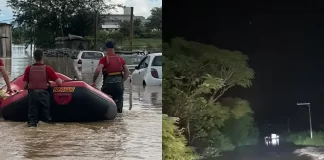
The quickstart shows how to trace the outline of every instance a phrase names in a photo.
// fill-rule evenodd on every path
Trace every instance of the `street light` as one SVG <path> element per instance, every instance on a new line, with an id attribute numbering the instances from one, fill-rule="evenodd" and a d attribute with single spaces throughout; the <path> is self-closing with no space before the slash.
<path id="1" fill-rule="evenodd" d="M 312 140 L 313 137 L 312 131 L 312 127 L 311 114 L 310 103 L 298 103 L 297 101 L 297 105 L 300 106 L 304 105 L 308 106 L 309 110 L 309 116 L 310 130 L 310 136 Z"/>

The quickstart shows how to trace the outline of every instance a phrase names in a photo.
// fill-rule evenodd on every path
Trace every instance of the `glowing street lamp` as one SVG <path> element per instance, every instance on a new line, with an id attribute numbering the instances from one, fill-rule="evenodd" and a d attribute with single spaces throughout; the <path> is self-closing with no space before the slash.
<path id="1" fill-rule="evenodd" d="M 311 114 L 310 103 L 298 103 L 297 101 L 297 105 L 300 106 L 304 105 L 305 107 L 305 105 L 308 106 L 309 110 L 309 116 L 310 130 L 310 136 L 312 140 L 313 136 L 312 131 L 312 127 Z"/>

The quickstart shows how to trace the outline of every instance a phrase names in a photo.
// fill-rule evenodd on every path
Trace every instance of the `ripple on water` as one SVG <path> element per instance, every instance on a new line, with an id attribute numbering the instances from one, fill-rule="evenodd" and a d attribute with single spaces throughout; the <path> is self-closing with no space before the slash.
<path id="1" fill-rule="evenodd" d="M 141 159 L 156 160 L 161 159 L 162 151 L 162 126 L 161 122 L 162 98 L 162 91 L 161 87 L 147 87 L 144 89 L 140 86 L 131 86 L 128 81 L 125 83 L 124 106 L 124 113 L 119 115 L 115 121 L 107 121 L 91 123 L 59 123 L 52 125 L 40 122 L 39 127 L 35 129 L 27 128 L 26 123 L 18 122 L 9 122 L 2 120 L 0 122 L 0 149 L 1 159 L 12 160 L 28 159 L 39 160 L 45 159 L 62 160 L 89 160 L 93 159 L 100 160 L 137 160 Z M 89 83 L 92 77 L 92 73 L 84 73 L 73 66 L 69 59 L 59 58 L 48 58 L 46 63 L 51 66 L 57 71 L 72 77 L 76 75 Z M 4 59 L 6 68 L 10 73 L 10 78 L 13 79 L 22 74 L 26 65 L 31 64 L 31 59 Z M 102 77 L 99 77 L 96 85 L 100 86 Z M 1 78 L 0 85 L 5 85 Z"/>

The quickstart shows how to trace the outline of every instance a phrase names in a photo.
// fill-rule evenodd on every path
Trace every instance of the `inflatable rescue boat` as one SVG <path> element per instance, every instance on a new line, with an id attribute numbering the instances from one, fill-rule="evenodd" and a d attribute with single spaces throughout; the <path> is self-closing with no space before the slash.
<path id="1" fill-rule="evenodd" d="M 50 93 L 51 109 L 52 118 L 54 122 L 72 122 L 89 121 L 112 120 L 116 118 L 117 112 L 117 108 L 115 103 L 112 98 L 95 88 L 82 81 L 74 80 L 60 73 L 56 73 L 58 77 L 64 80 L 62 86 L 58 87 L 55 82 L 50 82 L 49 93 Z M 5 98 L 1 98 L 0 112 L 2 117 L 6 120 L 17 121 L 27 121 L 28 113 L 28 91 L 23 89 L 23 76 L 20 76 L 14 80 L 10 83 L 13 91 L 14 89 L 14 93 Z M 6 91 L 6 86 L 1 89 Z"/>

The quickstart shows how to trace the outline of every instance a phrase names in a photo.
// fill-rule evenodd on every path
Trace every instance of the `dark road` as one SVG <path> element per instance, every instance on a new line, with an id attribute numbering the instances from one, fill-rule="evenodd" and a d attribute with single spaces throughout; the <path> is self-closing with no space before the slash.
<path id="1" fill-rule="evenodd" d="M 224 156 L 219 160 L 321 160 L 321 158 L 324 158 L 324 149 L 322 153 L 323 157 L 320 157 L 321 153 L 316 154 L 312 154 L 312 158 L 311 156 L 306 156 L 305 154 L 308 153 L 315 153 L 314 150 L 319 150 L 319 148 L 302 146 L 297 146 L 290 144 L 282 144 L 282 145 L 275 147 L 268 147 L 263 145 L 253 146 L 242 147 L 238 148 L 234 151 L 225 153 L 223 154 Z M 304 154 L 300 154 L 303 152 Z"/>

